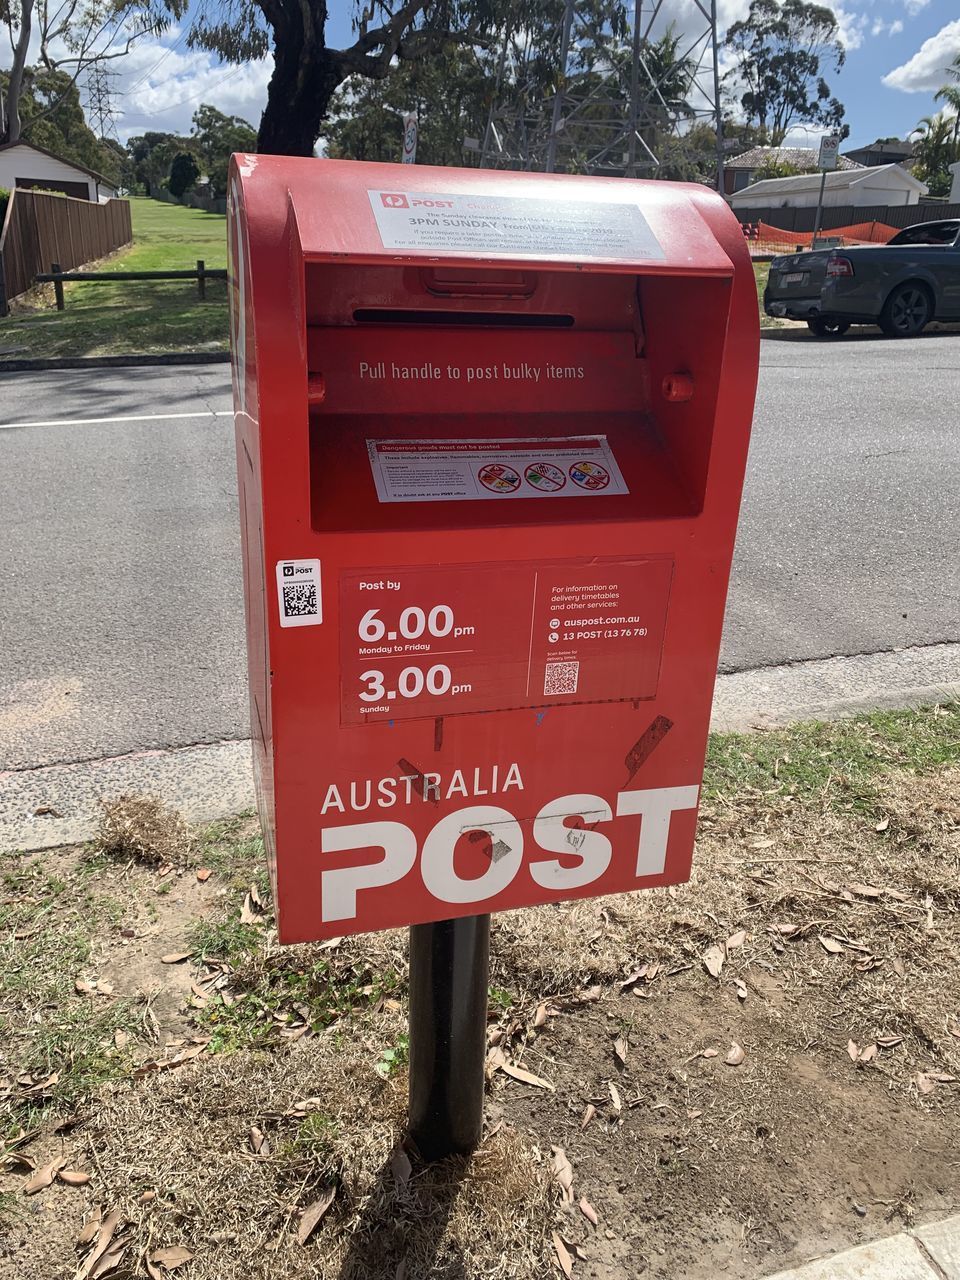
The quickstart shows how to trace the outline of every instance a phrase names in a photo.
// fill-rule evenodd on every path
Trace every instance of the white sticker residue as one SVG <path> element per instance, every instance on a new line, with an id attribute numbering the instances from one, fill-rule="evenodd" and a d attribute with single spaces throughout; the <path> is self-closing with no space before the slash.
<path id="1" fill-rule="evenodd" d="M 294 559 L 277 561 L 276 571 L 280 627 L 296 627 L 322 624 L 321 568 L 319 559 Z"/>
<path id="2" fill-rule="evenodd" d="M 513 439 L 499 440 L 367 440 L 367 447 L 379 501 L 385 503 L 424 501 L 537 499 L 622 495 L 630 492 L 605 435 L 534 440 Z"/>
<path id="3" fill-rule="evenodd" d="M 466 253 L 498 253 L 520 256 L 627 261 L 664 259 L 664 252 L 637 204 L 485 195 L 371 190 L 367 191 L 384 249 L 444 250 Z"/>

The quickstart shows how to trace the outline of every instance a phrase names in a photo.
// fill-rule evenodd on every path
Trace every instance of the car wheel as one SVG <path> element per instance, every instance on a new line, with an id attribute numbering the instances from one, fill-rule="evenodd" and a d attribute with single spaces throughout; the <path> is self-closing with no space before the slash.
<path id="1" fill-rule="evenodd" d="M 816 337 L 839 337 L 846 333 L 850 327 L 849 322 L 821 317 L 814 317 L 807 320 L 808 327 Z"/>
<path id="2" fill-rule="evenodd" d="M 913 337 L 919 335 L 932 318 L 933 312 L 932 300 L 926 288 L 920 284 L 908 282 L 897 286 L 891 293 L 884 304 L 879 321 L 880 327 L 888 337 Z"/>

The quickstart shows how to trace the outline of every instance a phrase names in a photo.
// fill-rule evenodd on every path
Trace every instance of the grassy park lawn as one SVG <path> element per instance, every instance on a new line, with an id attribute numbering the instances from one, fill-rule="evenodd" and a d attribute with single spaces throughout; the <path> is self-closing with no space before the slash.
<path id="1" fill-rule="evenodd" d="M 955 1211 L 960 1125 L 960 708 L 944 706 L 711 740 L 692 881 L 680 887 L 497 914 L 493 921 L 485 1139 L 473 1159 L 426 1168 L 401 1144 L 408 1060 L 406 934 L 401 930 L 280 949 L 273 930 L 263 844 L 250 817 L 194 832 L 143 798 L 109 806 L 100 837 L 87 847 L 0 856 L 0 1280 L 53 1280 L 110 1257 L 112 1278 L 184 1263 L 184 1280 L 396 1280 L 557 1280 L 714 1280 L 719 1274 L 749 1279 Z"/>
<path id="2" fill-rule="evenodd" d="M 226 350 L 228 343 L 228 317 L 224 282 L 206 282 L 206 301 L 200 301 L 194 281 L 82 283 L 64 285 L 66 309 L 56 312 L 52 285 L 39 287 L 15 302 L 10 316 L 0 321 L 0 350 L 21 358 Z M 225 217 L 136 197 L 132 200 L 133 244 L 88 269 L 115 270 L 170 270 L 194 268 L 199 258 L 209 267 L 222 268 L 226 265 Z"/>

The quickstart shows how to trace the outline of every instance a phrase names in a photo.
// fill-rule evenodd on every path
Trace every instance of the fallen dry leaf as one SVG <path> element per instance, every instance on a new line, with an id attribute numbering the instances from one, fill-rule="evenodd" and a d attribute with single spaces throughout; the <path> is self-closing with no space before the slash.
<path id="1" fill-rule="evenodd" d="M 734 981 L 737 993 L 737 997 L 742 1001 L 746 1000 L 748 996 L 748 989 L 745 983 L 740 979 L 735 979 Z"/>
<path id="2" fill-rule="evenodd" d="M 725 946 L 727 953 L 742 946 L 746 938 L 746 930 L 739 930 L 726 940 Z"/>
<path id="3" fill-rule="evenodd" d="M 847 888 L 853 893 L 859 896 L 874 899 L 881 897 L 882 891 L 876 887 L 857 882 L 853 882 L 848 884 Z"/>
<path id="4" fill-rule="evenodd" d="M 75 980 L 74 987 L 76 992 L 82 994 L 88 994 L 93 993 L 96 988 L 96 983 L 79 978 Z"/>
<path id="5" fill-rule="evenodd" d="M 848 1040 L 847 1051 L 849 1056 L 853 1062 L 857 1061 L 860 1052 L 859 1045 L 851 1039 L 852 1040 Z"/>
<path id="6" fill-rule="evenodd" d="M 153 1250 L 149 1256 L 151 1262 L 168 1270 L 172 1270 L 192 1260 L 195 1255 L 183 1246 L 170 1246 Z"/>
<path id="7" fill-rule="evenodd" d="M 555 1091 L 555 1086 L 548 1080 L 511 1063 L 505 1060 L 499 1064 L 500 1069 L 509 1076 L 521 1082 L 551 1091 Z"/>
<path id="8" fill-rule="evenodd" d="M 896 1035 L 877 1036 L 877 1045 L 883 1048 L 890 1048 L 902 1043 L 903 1037 Z"/>
<path id="9" fill-rule="evenodd" d="M 123 1260 L 129 1241 L 116 1239 L 101 1256 L 90 1273 L 90 1280 L 100 1280 L 115 1270 Z"/>
<path id="10" fill-rule="evenodd" d="M 70 1186 L 80 1186 L 84 1185 L 90 1181 L 91 1175 L 85 1171 L 61 1169 L 58 1173 L 59 1180 Z"/>
<path id="11" fill-rule="evenodd" d="M 102 1209 L 98 1206 L 94 1211 L 93 1216 L 85 1223 L 77 1237 L 76 1244 L 78 1248 L 84 1247 L 92 1242 L 97 1235 L 99 1231 L 102 1219 Z"/>
<path id="12" fill-rule="evenodd" d="M 873 1060 L 877 1055 L 878 1051 L 878 1047 L 876 1043 L 872 1043 L 860 1051 L 857 1060 L 859 1064 L 865 1064 Z"/>
<path id="13" fill-rule="evenodd" d="M 129 1043 L 131 1038 L 129 1033 L 119 1028 L 114 1032 L 114 1043 L 116 1048 L 120 1050 L 124 1049 Z"/>
<path id="14" fill-rule="evenodd" d="M 573 1170 L 563 1148 L 551 1146 L 551 1152 L 553 1157 L 552 1166 L 552 1175 L 554 1180 L 561 1187 L 563 1203 L 573 1203 L 573 1193 L 572 1189 L 573 1177 Z"/>
<path id="15" fill-rule="evenodd" d="M 105 996 L 111 996 L 115 990 L 112 983 L 102 980 L 98 980 L 96 989 L 96 993 Z"/>
<path id="16" fill-rule="evenodd" d="M 310 1205 L 303 1211 L 297 1232 L 297 1239 L 299 1244 L 304 1245 L 313 1233 L 332 1204 L 336 1195 L 336 1186 L 327 1189 L 321 1197 Z"/>
<path id="17" fill-rule="evenodd" d="M 931 1094 L 934 1090 L 935 1086 L 932 1080 L 925 1073 L 918 1073 L 914 1078 L 919 1092 L 925 1094 Z"/>
<path id="18" fill-rule="evenodd" d="M 195 952 L 192 951 L 184 951 L 180 952 L 173 952 L 165 954 L 161 958 L 161 963 L 167 965 L 181 963 L 191 958 Z"/>
<path id="19" fill-rule="evenodd" d="M 842 954 L 844 949 L 842 944 L 832 937 L 822 935 L 818 935 L 818 940 L 823 948 L 830 954 Z"/>
<path id="20" fill-rule="evenodd" d="M 749 847 L 756 850 L 766 849 L 774 846 L 775 842 L 773 839 L 767 838 L 762 838 L 750 842 Z"/>
<path id="21" fill-rule="evenodd" d="M 267 1139 L 261 1128 L 252 1125 L 249 1131 L 249 1136 L 251 1148 L 255 1154 L 270 1155 L 270 1147 Z"/>
<path id="22" fill-rule="evenodd" d="M 586 1128 L 594 1118 L 596 1115 L 596 1106 L 592 1104 L 588 1104 L 585 1109 L 582 1118 L 580 1127 L 581 1131 L 586 1129 Z"/>
<path id="23" fill-rule="evenodd" d="M 617 1060 L 621 1067 L 625 1067 L 628 1053 L 628 1045 L 627 1041 L 623 1036 L 618 1036 L 614 1043 L 614 1052 Z"/>
<path id="24" fill-rule="evenodd" d="M 584 1216 L 595 1226 L 598 1226 L 599 1222 L 598 1214 L 594 1208 L 585 1197 L 581 1197 L 579 1203 L 579 1207 Z"/>
<path id="25" fill-rule="evenodd" d="M 930 1080 L 940 1083 L 954 1083 L 958 1081 L 958 1077 L 952 1074 L 941 1072 L 929 1072 L 925 1073 Z"/>
<path id="26" fill-rule="evenodd" d="M 533 1023 L 534 1028 L 539 1028 L 545 1025 L 548 1017 L 546 1004 L 540 1004 L 537 1009 L 534 1016 Z"/>
<path id="27" fill-rule="evenodd" d="M 213 873 L 211 868 L 202 868 L 196 871 L 196 877 L 197 881 L 203 883 L 207 881 Z"/>
<path id="28" fill-rule="evenodd" d="M 888 829 L 890 822 L 889 816 L 886 816 L 875 824 L 875 831 L 882 832 Z"/>
<path id="29" fill-rule="evenodd" d="M 608 1087 L 613 1107 L 615 1114 L 620 1115 L 622 1111 L 622 1102 L 619 1091 L 613 1082 L 608 1082 Z"/>
<path id="30" fill-rule="evenodd" d="M 115 1232 L 121 1220 L 121 1212 L 119 1208 L 114 1208 L 100 1223 L 90 1251 L 76 1273 L 75 1280 L 86 1280 L 93 1275 L 99 1263 L 110 1247 Z"/>
<path id="31" fill-rule="evenodd" d="M 713 945 L 704 952 L 701 958 L 704 965 L 710 975 L 719 981 L 725 958 L 723 949 L 717 945 Z"/>
<path id="32" fill-rule="evenodd" d="M 411 1161 L 402 1146 L 397 1146 L 390 1157 L 390 1167 L 395 1183 L 405 1186 L 408 1182 L 412 1172 Z"/>
<path id="33" fill-rule="evenodd" d="M 65 1158 L 56 1159 L 36 1170 L 23 1186 L 23 1194 L 32 1195 L 52 1185 L 59 1171 L 67 1163 Z"/>
<path id="34" fill-rule="evenodd" d="M 739 1066 L 744 1060 L 746 1055 L 744 1050 L 735 1040 L 731 1045 L 724 1059 L 725 1064 L 733 1066 Z"/>
<path id="35" fill-rule="evenodd" d="M 902 962 L 899 958 L 894 957 L 891 962 L 894 972 L 901 978 L 905 976 L 905 968 Z"/>
<path id="36" fill-rule="evenodd" d="M 572 1280 L 573 1272 L 573 1261 L 571 1256 L 560 1236 L 554 1231 L 552 1234 L 552 1240 L 555 1253 L 558 1264 L 561 1271 L 567 1280 Z"/>
<path id="37" fill-rule="evenodd" d="M 706 1059 L 710 1059 L 719 1056 L 719 1051 L 714 1048 L 706 1048 L 699 1055 L 695 1055 Z"/>

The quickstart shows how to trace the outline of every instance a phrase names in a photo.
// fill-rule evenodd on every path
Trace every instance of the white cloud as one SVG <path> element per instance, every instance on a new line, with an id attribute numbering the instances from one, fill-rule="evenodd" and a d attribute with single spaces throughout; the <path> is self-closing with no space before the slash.
<path id="1" fill-rule="evenodd" d="M 266 99 L 266 90 L 271 68 L 271 59 L 235 66 L 220 64 L 209 52 L 187 49 L 185 30 L 172 29 L 160 40 L 143 41 L 137 44 L 125 58 L 113 66 L 117 73 L 115 104 L 117 112 L 116 122 L 121 140 L 151 130 L 182 134 L 189 133 L 192 114 L 203 101 L 226 113 L 240 115 L 256 127 Z"/>
<path id="2" fill-rule="evenodd" d="M 935 35 L 926 40 L 915 54 L 906 62 L 890 71 L 881 79 L 884 86 L 908 93 L 933 92 L 947 81 L 946 69 L 960 52 L 960 19 L 948 23 Z"/>
<path id="3" fill-rule="evenodd" d="M 904 24 L 901 20 L 897 19 L 890 24 L 888 34 L 891 37 L 902 33 L 904 29 Z"/>
<path id="4" fill-rule="evenodd" d="M 885 31 L 891 37 L 901 33 L 904 29 L 904 24 L 899 18 L 888 23 L 883 18 L 876 18 L 871 27 L 871 35 L 874 36 L 882 35 Z"/>
<path id="5" fill-rule="evenodd" d="M 832 6 L 838 25 L 838 39 L 847 51 L 859 48 L 863 41 L 863 34 L 868 22 L 867 14 L 860 14 L 846 10 L 841 6 Z"/>
<path id="6" fill-rule="evenodd" d="M 929 4 L 931 0 L 905 0 L 905 6 L 908 16 L 912 17 L 915 16 Z"/>

